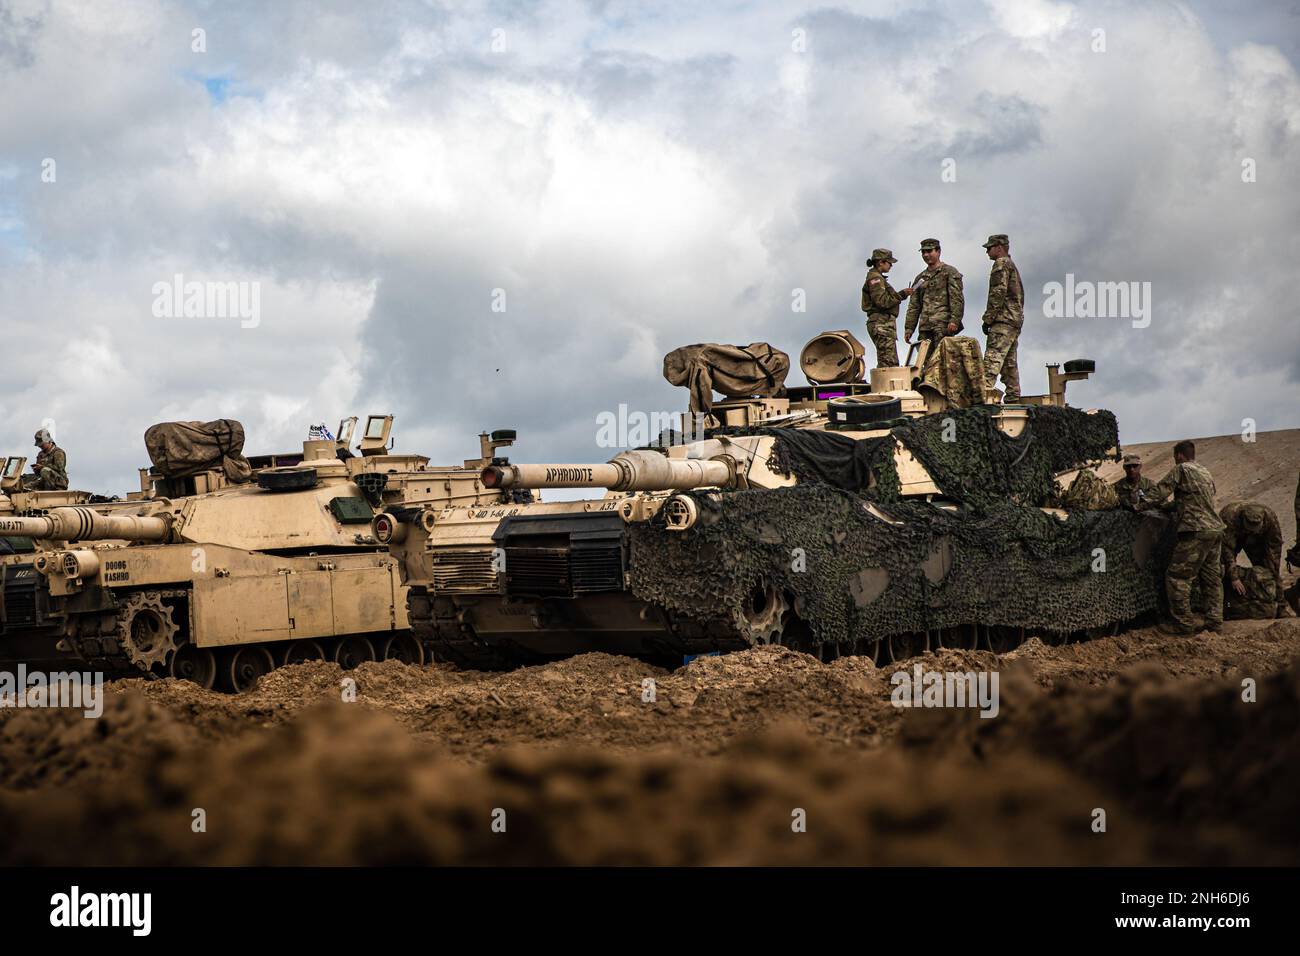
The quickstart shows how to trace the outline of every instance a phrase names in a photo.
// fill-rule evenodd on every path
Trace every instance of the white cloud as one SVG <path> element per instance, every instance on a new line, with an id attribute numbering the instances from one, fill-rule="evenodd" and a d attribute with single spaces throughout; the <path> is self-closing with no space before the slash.
<path id="1" fill-rule="evenodd" d="M 0 27 L 0 167 L 15 174 L 0 183 L 0 285 L 6 353 L 34 357 L 7 379 L 0 447 L 24 448 L 41 417 L 58 417 L 77 483 L 111 491 L 132 487 L 145 426 L 166 418 L 241 417 L 255 451 L 293 448 L 310 422 L 395 410 L 399 445 L 451 462 L 472 453 L 479 428 L 519 426 L 518 458 L 582 458 L 606 452 L 594 446 L 594 413 L 625 403 L 652 411 L 685 403 L 659 376 L 662 353 L 687 342 L 770 340 L 792 353 L 822 328 L 858 328 L 862 258 L 876 244 L 895 248 L 901 277 L 919 270 L 918 239 L 936 234 L 968 281 L 968 328 L 977 329 L 988 265 L 978 244 L 992 231 L 1008 231 L 1032 297 L 1020 355 L 1028 391 L 1043 388 L 1041 364 L 1088 353 L 1100 366 L 1078 401 L 1115 408 L 1130 441 L 1235 430 L 1242 416 L 1283 428 L 1300 372 L 1300 341 L 1288 304 L 1300 200 L 1287 179 L 1300 160 L 1300 89 L 1294 64 L 1266 35 L 1222 49 L 1218 25 L 1177 7 L 1035 3 L 859 5 L 860 13 L 814 4 L 660 5 L 551 3 L 528 7 L 330 6 L 304 17 L 300 4 L 35 6 L 37 26 Z M 1033 312 L 1042 285 L 1069 272 L 1091 279 L 1152 281 L 1157 308 L 1149 330 L 1116 320 L 1050 321 Z M 174 275 L 261 283 L 263 323 L 252 331 L 213 321 L 160 323 L 149 315 L 150 286 Z M 215 104 L 200 80 L 227 76 L 226 100 Z M 42 157 L 59 159 L 58 184 L 38 182 Z M 189 29 L 208 30 L 209 54 L 190 53 Z M 1091 52 L 1093 20 L 1107 28 L 1107 53 Z M 1257 160 L 1258 183 L 1241 182 L 1241 158 Z M 791 289 L 806 290 L 809 312 L 791 313 Z M 940 182 L 940 162 L 956 159 L 958 182 Z M 491 312 L 493 289 L 507 290 L 508 312 Z M 506 30 L 507 52 L 490 51 L 492 29 Z M 807 30 L 807 53 L 791 50 L 793 28 Z"/>

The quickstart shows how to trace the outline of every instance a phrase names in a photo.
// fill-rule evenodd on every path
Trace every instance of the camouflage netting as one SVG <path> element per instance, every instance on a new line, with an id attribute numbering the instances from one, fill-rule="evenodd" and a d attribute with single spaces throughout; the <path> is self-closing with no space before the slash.
<path id="1" fill-rule="evenodd" d="M 1062 520 L 1036 509 L 1005 502 L 956 514 L 916 500 L 876 506 L 889 520 L 870 515 L 868 499 L 821 482 L 772 491 L 745 491 L 716 496 L 695 494 L 704 516 L 695 528 L 684 534 L 665 533 L 655 522 L 630 526 L 632 590 L 639 596 L 696 619 L 720 619 L 719 608 L 739 608 L 754 590 L 770 583 L 788 593 L 818 642 L 866 639 L 974 623 L 1074 632 L 1133 619 L 1157 608 L 1158 561 L 1139 568 L 1132 548 L 1143 518 L 1128 510 L 1077 512 Z M 1096 569 L 1104 554 L 1105 572 Z"/>
<path id="2" fill-rule="evenodd" d="M 861 468 L 828 470 L 824 460 L 828 455 L 868 464 L 876 484 L 868 496 L 884 503 L 898 499 L 899 481 L 893 464 L 893 446 L 896 439 L 926 468 L 944 495 L 981 511 L 1010 500 L 1041 507 L 1053 503 L 1059 493 L 1054 474 L 1102 460 L 1119 448 L 1117 418 L 1109 411 L 1089 414 L 1074 408 L 1030 407 L 1028 426 L 1018 438 L 1011 438 L 998 429 L 988 405 L 911 419 L 892 428 L 887 438 L 856 440 L 831 432 L 823 433 L 827 450 L 803 437 L 818 433 L 786 428 L 748 429 L 749 434 L 771 434 L 778 443 L 769 465 L 781 474 L 792 474 L 802 481 L 824 482 L 849 491 L 864 491 L 864 485 L 854 482 Z"/>
<path id="3" fill-rule="evenodd" d="M 633 591 L 691 618 L 719 619 L 721 608 L 739 608 L 756 588 L 772 584 L 788 593 L 818 642 L 869 639 L 973 623 L 1075 632 L 1131 620 L 1158 607 L 1162 542 L 1142 567 L 1134 558 L 1134 542 L 1145 519 L 1127 509 L 1073 511 L 1064 521 L 1039 509 L 1058 500 L 1057 473 L 1101 460 L 1118 450 L 1118 425 L 1112 412 L 1086 413 L 1073 408 L 1032 407 L 1024 433 L 1013 439 L 998 430 L 990 407 L 973 407 L 901 422 L 882 438 L 855 440 L 837 433 L 778 428 L 744 430 L 777 438 L 769 468 L 800 479 L 795 488 L 694 495 L 704 517 L 687 534 L 665 534 L 656 523 L 631 527 Z M 945 496 L 965 505 L 957 511 L 899 497 L 900 482 L 893 460 L 899 442 L 923 464 Z M 873 504 L 889 521 L 868 513 Z"/>

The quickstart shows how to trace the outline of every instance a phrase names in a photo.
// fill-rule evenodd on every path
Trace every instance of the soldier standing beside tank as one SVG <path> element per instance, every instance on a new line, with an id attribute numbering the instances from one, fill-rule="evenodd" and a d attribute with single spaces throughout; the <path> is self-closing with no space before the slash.
<path id="1" fill-rule="evenodd" d="M 1296 541 L 1287 554 L 1288 569 L 1300 565 L 1300 480 L 1298 480 L 1294 507 L 1296 523 Z M 1296 580 L 1291 587 L 1283 592 L 1284 598 L 1296 615 L 1300 617 L 1300 580 Z"/>
<path id="2" fill-rule="evenodd" d="M 993 390 L 1000 375 L 1004 386 L 1003 402 L 1014 403 L 1020 400 L 1020 386 L 1018 372 L 1018 339 L 1023 323 L 1024 292 L 1019 271 L 1009 255 L 1009 237 L 1005 234 L 993 234 L 983 246 L 993 263 L 989 284 L 987 304 L 983 319 L 983 330 L 986 336 L 986 345 L 984 361 L 984 386 L 986 391 Z"/>
<path id="3" fill-rule="evenodd" d="M 1156 486 L 1155 482 L 1141 475 L 1142 464 L 1140 456 L 1136 454 L 1127 454 L 1123 458 L 1124 476 L 1111 484 L 1120 499 L 1121 504 L 1140 511 L 1148 502 Z"/>
<path id="4" fill-rule="evenodd" d="M 1230 604 L 1241 606 L 1239 616 L 1264 618 L 1287 615 L 1280 574 L 1282 539 L 1279 519 L 1271 509 L 1259 503 L 1234 502 L 1224 507 L 1219 514 L 1226 527 L 1222 542 L 1221 561 L 1226 582 L 1238 600 L 1229 597 Z M 1243 583 L 1241 570 L 1236 563 L 1237 556 L 1243 549 L 1251 563 L 1252 571 L 1247 583 Z M 1270 594 L 1266 583 L 1271 579 L 1273 587 Z"/>
<path id="5" fill-rule="evenodd" d="M 1210 471 L 1195 462 L 1195 444 L 1186 439 L 1174 446 L 1175 467 L 1154 487 L 1150 504 L 1157 504 L 1172 495 L 1174 500 L 1177 539 L 1166 574 L 1166 589 L 1172 621 L 1160 624 L 1160 630 L 1169 634 L 1192 634 L 1198 630 L 1189 606 L 1192 581 L 1198 582 L 1206 606 L 1204 628 L 1213 632 L 1220 629 L 1223 621 L 1223 582 L 1219 565 L 1224 526 L 1214 508 L 1215 486 Z"/>
<path id="6" fill-rule="evenodd" d="M 931 341 L 930 358 L 934 357 L 942 337 L 958 334 L 963 329 L 964 296 L 961 272 L 940 260 L 941 246 L 937 239 L 930 238 L 922 241 L 920 250 L 927 267 L 920 273 L 909 287 L 911 296 L 905 322 L 905 340 L 910 344 L 914 332 L 919 332 L 919 340 Z"/>
<path id="7" fill-rule="evenodd" d="M 32 467 L 34 474 L 23 477 L 23 488 L 30 490 L 66 490 L 68 486 L 65 452 L 55 444 L 48 430 L 42 428 L 35 433 L 35 444 L 40 450 Z"/>
<path id="8" fill-rule="evenodd" d="M 1300 567 L 1300 480 L 1298 480 L 1294 504 L 1294 511 L 1296 523 L 1296 540 L 1292 547 L 1287 554 L 1288 565 Z M 1297 584 L 1296 588 L 1300 588 L 1300 584 Z M 1300 609 L 1297 609 L 1297 613 L 1300 613 Z"/>
<path id="9" fill-rule="evenodd" d="M 910 288 L 897 293 L 891 286 L 886 277 L 897 259 L 893 257 L 890 249 L 876 248 L 867 264 L 871 267 L 862 288 L 862 309 L 867 315 L 867 331 L 876 348 L 876 367 L 893 367 L 899 364 L 897 348 L 897 321 L 901 303 L 911 292 Z"/>

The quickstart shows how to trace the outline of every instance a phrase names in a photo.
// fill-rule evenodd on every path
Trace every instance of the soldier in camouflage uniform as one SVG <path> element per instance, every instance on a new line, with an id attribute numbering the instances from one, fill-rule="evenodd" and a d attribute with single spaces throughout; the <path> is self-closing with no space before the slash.
<path id="1" fill-rule="evenodd" d="M 957 334 L 963 329 L 964 296 L 961 272 L 940 260 L 941 246 L 936 238 L 922 240 L 920 251 L 927 266 L 906 290 L 911 296 L 905 320 L 905 341 L 910 343 L 914 332 L 918 332 L 920 340 L 931 341 L 930 357 L 936 357 L 938 345 L 943 337 Z"/>
<path id="2" fill-rule="evenodd" d="M 1024 292 L 1019 271 L 1009 255 L 1009 237 L 1005 234 L 993 234 L 984 245 L 989 258 L 994 262 L 990 276 L 987 304 L 983 319 L 983 330 L 986 336 L 984 367 L 984 386 L 986 390 L 994 389 L 1000 374 L 1004 387 L 1003 402 L 1014 403 L 1020 400 L 1020 386 L 1018 372 L 1018 339 L 1023 323 Z"/>
<path id="3" fill-rule="evenodd" d="M 1287 553 L 1288 568 L 1300 566 L 1300 481 L 1298 481 L 1294 506 L 1296 522 L 1296 542 Z M 1284 598 L 1296 615 L 1300 617 L 1300 580 L 1296 580 L 1291 587 L 1283 592 Z"/>
<path id="4" fill-rule="evenodd" d="M 890 285 L 886 277 L 897 259 L 892 256 L 892 251 L 885 248 L 876 248 L 867 263 L 870 268 L 862 289 L 862 310 L 867 313 L 867 331 L 876 348 L 876 368 L 899 366 L 897 347 L 897 321 L 901 302 L 911 293 L 909 288 L 897 293 Z"/>
<path id="5" fill-rule="evenodd" d="M 1233 593 L 1228 596 L 1230 604 L 1248 604 L 1233 616 L 1267 618 L 1287 615 L 1280 573 L 1282 538 L 1279 520 L 1271 509 L 1259 503 L 1232 502 L 1218 513 L 1226 528 L 1222 541 L 1221 560 L 1225 580 Z M 1255 573 L 1243 580 L 1242 569 L 1236 563 L 1237 556 L 1244 550 Z"/>
<path id="6" fill-rule="evenodd" d="M 1300 567 L 1300 480 L 1298 480 L 1294 505 L 1294 511 L 1296 523 L 1296 540 L 1292 547 L 1287 554 L 1288 565 Z M 1300 589 L 1300 583 L 1296 586 Z M 1297 613 L 1300 613 L 1300 609 L 1297 609 Z"/>
<path id="7" fill-rule="evenodd" d="M 1223 584 L 1220 566 L 1220 555 L 1225 527 L 1214 508 L 1215 485 L 1208 470 L 1195 462 L 1195 447 L 1192 441 L 1183 441 L 1174 446 L 1175 467 L 1154 487 L 1150 504 L 1158 504 L 1172 495 L 1175 507 L 1177 539 L 1166 574 L 1166 589 L 1172 622 L 1162 623 L 1159 629 L 1170 634 L 1193 634 L 1198 629 L 1190 607 L 1191 585 L 1196 580 L 1205 603 L 1205 630 L 1216 631 L 1221 628 L 1223 617 Z"/>
<path id="8" fill-rule="evenodd" d="M 1128 454 L 1123 458 L 1124 476 L 1111 484 L 1122 505 L 1137 510 L 1142 510 L 1156 487 L 1156 483 L 1141 475 L 1142 464 L 1140 455 Z"/>
<path id="9" fill-rule="evenodd" d="M 35 434 L 35 444 L 40 450 L 32 467 L 34 473 L 23 477 L 23 487 L 28 490 L 64 490 L 68 488 L 68 481 L 65 452 L 55 444 L 49 432 L 45 429 L 40 429 Z"/>

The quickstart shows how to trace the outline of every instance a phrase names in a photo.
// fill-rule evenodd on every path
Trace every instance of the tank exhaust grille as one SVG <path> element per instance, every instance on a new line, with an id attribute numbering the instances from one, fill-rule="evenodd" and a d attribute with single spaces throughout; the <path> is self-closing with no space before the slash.
<path id="1" fill-rule="evenodd" d="M 436 552 L 432 557 L 432 578 L 435 591 L 462 592 L 495 592 L 499 590 L 498 574 L 494 566 L 493 551 L 479 549 L 473 550 Z"/>

